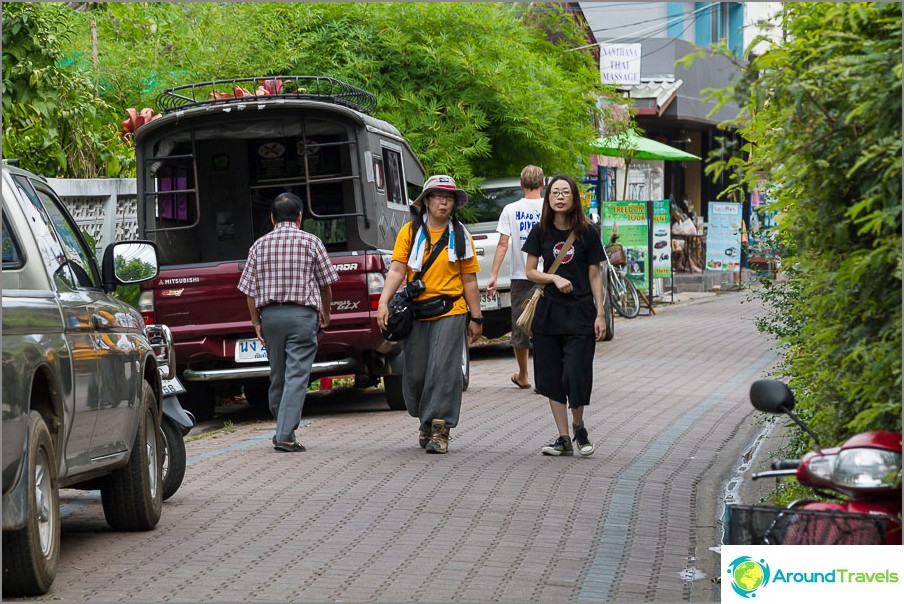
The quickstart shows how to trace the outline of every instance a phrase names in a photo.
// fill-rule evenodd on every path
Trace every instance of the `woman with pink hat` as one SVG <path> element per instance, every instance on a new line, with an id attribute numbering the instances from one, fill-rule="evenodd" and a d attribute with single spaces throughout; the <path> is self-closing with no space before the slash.
<path id="1" fill-rule="evenodd" d="M 479 267 L 470 235 L 455 215 L 455 210 L 468 202 L 467 193 L 457 187 L 454 179 L 446 175 L 434 175 L 427 179 L 421 193 L 412 204 L 413 219 L 401 227 L 395 243 L 391 263 L 378 304 L 377 319 L 380 329 L 387 329 L 388 302 L 403 283 L 414 293 L 415 321 L 411 332 L 404 341 L 405 366 L 403 376 L 403 392 L 408 414 L 419 419 L 419 445 L 429 453 L 447 453 L 450 429 L 457 426 L 460 414 L 463 384 L 461 370 L 461 357 L 466 331 L 471 343 L 481 335 L 482 325 L 477 278 Z"/>

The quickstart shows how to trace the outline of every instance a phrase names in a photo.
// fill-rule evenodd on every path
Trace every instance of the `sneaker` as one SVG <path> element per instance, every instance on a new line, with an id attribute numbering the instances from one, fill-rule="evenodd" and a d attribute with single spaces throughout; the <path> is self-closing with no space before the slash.
<path id="1" fill-rule="evenodd" d="M 425 448 L 430 440 L 430 436 L 427 432 L 419 431 L 419 437 L 418 439 L 419 445 L 422 449 Z"/>
<path id="2" fill-rule="evenodd" d="M 580 455 L 585 456 L 589 456 L 593 454 L 595 450 L 595 446 L 589 439 L 588 432 L 582 423 L 580 426 L 573 426 L 574 430 L 574 436 L 573 440 L 577 446 Z"/>
<path id="3" fill-rule="evenodd" d="M 574 452 L 571 441 L 569 440 L 568 436 L 559 436 L 554 441 L 541 448 L 541 452 L 545 455 L 558 456 L 566 455 L 571 456 Z"/>
<path id="4" fill-rule="evenodd" d="M 432 434 L 425 447 L 426 453 L 431 453 L 444 454 L 448 452 L 449 429 L 445 427 L 445 420 L 433 419 L 431 424 L 432 430 Z"/>

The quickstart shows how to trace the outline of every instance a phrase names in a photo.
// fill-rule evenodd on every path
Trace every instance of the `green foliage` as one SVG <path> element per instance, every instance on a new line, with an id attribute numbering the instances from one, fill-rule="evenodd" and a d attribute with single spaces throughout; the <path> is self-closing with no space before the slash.
<path id="1" fill-rule="evenodd" d="M 745 110 L 737 122 L 746 141 L 743 157 L 734 154 L 713 166 L 713 173 L 732 172 L 731 193 L 754 187 L 763 179 L 778 186 L 774 192 L 785 276 L 763 290 L 771 314 L 760 322 L 760 329 L 776 337 L 783 347 L 782 372 L 795 392 L 802 414 L 811 416 L 812 427 L 828 443 L 838 442 L 854 433 L 870 429 L 901 430 L 901 378 L 902 204 L 901 161 L 902 113 L 901 8 L 899 3 L 784 3 L 787 38 L 752 60 L 743 78 L 732 87 L 712 95 L 723 100 L 734 97 Z"/>
<path id="2" fill-rule="evenodd" d="M 16 2 L 2 4 L 3 128 L 3 157 L 19 159 L 22 167 L 46 176 L 86 178 L 127 176 L 134 172 L 134 154 L 117 138 L 117 110 L 95 96 L 93 84 L 85 76 L 57 66 L 62 57 L 60 49 L 70 35 L 69 25 L 73 11 L 58 3 L 37 3 Z"/>
<path id="3" fill-rule="evenodd" d="M 596 98 L 604 92 L 589 53 L 570 50 L 584 43 L 580 28 L 555 5 L 535 5 L 536 13 L 523 12 L 527 5 L 504 3 L 262 3 L 191 3 L 100 3 L 87 13 L 74 13 L 74 29 L 86 33 L 91 16 L 97 20 L 100 59 L 96 67 L 88 61 L 87 34 L 73 39 L 67 48 L 70 58 L 100 82 L 102 95 L 111 104 L 122 108 L 151 106 L 156 95 L 165 88 L 192 82 L 238 77 L 290 74 L 326 75 L 342 79 L 374 93 L 379 100 L 374 115 L 398 126 L 429 173 L 451 173 L 463 187 L 473 190 L 482 178 L 518 174 L 526 163 L 540 164 L 548 172 L 582 173 L 591 152 L 587 144 L 595 137 Z"/>
<path id="4" fill-rule="evenodd" d="M 113 296 L 122 301 L 128 304 L 137 310 L 139 309 L 139 298 L 141 293 L 141 289 L 139 285 L 118 285 L 113 293 Z"/>

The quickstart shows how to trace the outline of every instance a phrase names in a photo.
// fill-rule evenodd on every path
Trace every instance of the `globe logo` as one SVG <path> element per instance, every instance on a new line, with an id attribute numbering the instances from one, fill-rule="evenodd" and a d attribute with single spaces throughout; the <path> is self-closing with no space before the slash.
<path id="1" fill-rule="evenodd" d="M 767 585 L 770 579 L 770 570 L 768 565 L 764 560 L 756 561 L 748 556 L 741 556 L 732 561 L 728 566 L 727 572 L 731 577 L 731 584 L 734 591 L 739 595 L 745 598 L 755 598 L 757 590 Z"/>

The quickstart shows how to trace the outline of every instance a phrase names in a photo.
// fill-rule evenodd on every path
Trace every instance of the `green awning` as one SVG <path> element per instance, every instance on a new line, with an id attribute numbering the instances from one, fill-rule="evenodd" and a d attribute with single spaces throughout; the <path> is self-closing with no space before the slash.
<path id="1" fill-rule="evenodd" d="M 628 159 L 659 160 L 701 160 L 701 158 L 685 151 L 636 134 L 632 130 L 622 135 L 597 138 L 593 144 L 598 154 L 607 156 L 620 157 Z"/>

